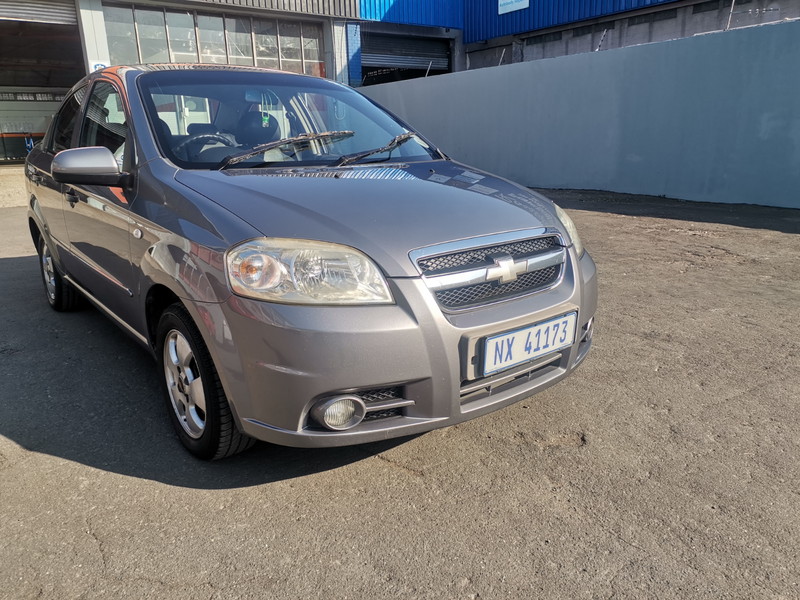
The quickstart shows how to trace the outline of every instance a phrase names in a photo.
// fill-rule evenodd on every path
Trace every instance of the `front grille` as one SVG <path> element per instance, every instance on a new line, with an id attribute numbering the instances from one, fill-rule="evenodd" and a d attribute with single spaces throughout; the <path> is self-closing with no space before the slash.
<path id="1" fill-rule="evenodd" d="M 438 291 L 434 293 L 440 305 L 446 308 L 463 308 L 478 305 L 491 300 L 498 300 L 546 288 L 556 282 L 560 276 L 561 266 L 553 266 L 520 275 L 516 280 L 503 284 L 496 282 L 486 283 Z"/>
<path id="2" fill-rule="evenodd" d="M 367 421 L 390 418 L 402 415 L 402 408 L 395 408 L 379 411 L 367 412 L 363 420 Z"/>
<path id="3" fill-rule="evenodd" d="M 559 245 L 558 240 L 555 236 L 528 239 L 511 243 L 474 249 L 445 255 L 421 258 L 416 263 L 424 275 L 430 275 L 440 271 L 481 264 L 491 265 L 493 262 L 490 256 L 496 254 L 507 254 L 515 258 L 533 254 Z"/>
<path id="4" fill-rule="evenodd" d="M 388 400 L 402 398 L 402 387 L 393 387 L 389 388 L 381 388 L 356 392 L 357 395 L 368 405 L 372 403 L 380 402 Z"/>

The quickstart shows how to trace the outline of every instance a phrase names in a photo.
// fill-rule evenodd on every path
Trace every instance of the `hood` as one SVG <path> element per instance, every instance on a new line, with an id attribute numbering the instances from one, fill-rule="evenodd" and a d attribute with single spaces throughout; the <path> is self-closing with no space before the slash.
<path id="1" fill-rule="evenodd" d="M 439 160 L 388 166 L 357 166 L 333 169 L 316 168 L 207 171 L 178 170 L 175 177 L 177 181 L 228 209 L 268 237 L 298 238 L 331 242 L 355 247 L 377 262 L 389 277 L 419 276 L 408 254 L 413 249 L 474 237 L 530 228 L 562 227 L 550 202 L 534 193 L 513 183 L 450 161 Z"/>

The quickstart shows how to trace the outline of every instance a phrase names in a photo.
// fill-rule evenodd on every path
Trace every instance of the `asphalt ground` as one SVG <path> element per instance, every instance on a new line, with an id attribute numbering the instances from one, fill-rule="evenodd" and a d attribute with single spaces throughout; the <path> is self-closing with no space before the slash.
<path id="1" fill-rule="evenodd" d="M 155 363 L 96 309 L 58 315 L 47 306 L 22 208 L 0 208 L 0 591 L 0 598 L 206 598 L 800 598 L 800 461 L 798 455 L 800 380 L 800 211 L 693 203 L 606 193 L 553 191 L 549 193 L 569 210 L 598 266 L 600 294 L 594 349 L 573 377 L 521 403 L 468 423 L 408 439 L 334 450 L 298 450 L 262 444 L 235 458 L 208 464 L 191 458 L 175 439 L 157 385 Z"/>

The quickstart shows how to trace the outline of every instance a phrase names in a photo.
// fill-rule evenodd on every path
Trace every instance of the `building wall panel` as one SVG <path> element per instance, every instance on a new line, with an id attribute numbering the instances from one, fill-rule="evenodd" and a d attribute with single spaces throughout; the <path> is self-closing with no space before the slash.
<path id="1" fill-rule="evenodd" d="M 763 204 L 800 209 L 800 78 L 796 67 L 800 50 L 800 19 L 624 48 L 527 62 L 365 87 L 363 93 L 383 105 L 415 127 L 454 159 L 533 187 L 603 190 L 708 202 Z"/>
<path id="2" fill-rule="evenodd" d="M 355 18 L 359 18 L 359 0 L 194 0 L 199 4 L 212 4 L 216 5 L 258 8 L 269 10 L 283 11 L 308 14 Z"/>
<path id="3" fill-rule="evenodd" d="M 368 20 L 415 25 L 454 28 L 459 29 L 463 28 L 464 18 L 464 5 L 463 0 L 360 0 L 360 15 L 362 19 Z"/>
<path id="4" fill-rule="evenodd" d="M 530 0 L 530 7 L 502 15 L 498 15 L 498 4 L 496 0 L 464 0 L 464 42 L 468 43 L 537 30 L 613 14 L 668 3 L 676 0 Z"/>

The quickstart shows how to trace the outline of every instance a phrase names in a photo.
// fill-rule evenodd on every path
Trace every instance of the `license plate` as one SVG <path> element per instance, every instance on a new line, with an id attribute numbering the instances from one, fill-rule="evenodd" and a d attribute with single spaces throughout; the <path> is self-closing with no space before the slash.
<path id="1" fill-rule="evenodd" d="M 484 375 L 488 375 L 573 345 L 577 318 L 577 313 L 571 313 L 561 317 L 515 331 L 487 338 L 485 343 L 484 362 Z"/>

